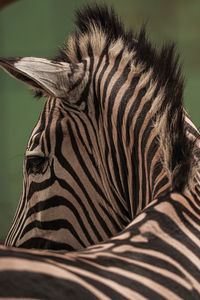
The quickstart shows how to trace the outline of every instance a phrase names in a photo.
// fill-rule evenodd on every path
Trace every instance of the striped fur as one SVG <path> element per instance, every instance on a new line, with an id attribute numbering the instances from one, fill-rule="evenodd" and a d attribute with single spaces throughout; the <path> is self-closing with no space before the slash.
<path id="1" fill-rule="evenodd" d="M 180 193 L 172 193 L 154 200 L 145 210 L 136 217 L 124 231 L 108 241 L 80 251 L 61 254 L 23 249 L 0 247 L 0 297 L 12 298 L 35 299 L 126 299 L 134 300 L 157 299 L 179 300 L 184 299 L 196 300 L 200 298 L 200 192 L 197 188 L 193 193 L 188 193 L 184 195 Z"/>
<path id="2" fill-rule="evenodd" d="M 95 6 L 78 12 L 76 21 L 78 29 L 63 48 L 59 56 L 51 60 L 28 58 L 0 59 L 0 64 L 13 76 L 32 86 L 38 95 L 50 96 L 29 140 L 24 167 L 24 184 L 22 197 L 12 226 L 6 241 L 6 245 L 29 248 L 37 248 L 57 250 L 73 250 L 82 248 L 109 238 L 127 226 L 152 200 L 172 192 L 182 192 L 192 189 L 199 184 L 199 158 L 195 156 L 199 134 L 186 115 L 183 106 L 183 83 L 173 45 L 165 46 L 160 52 L 153 48 L 146 37 L 144 29 L 138 34 L 126 32 L 113 11 L 103 7 Z M 49 76 L 45 74 L 46 64 L 51 71 Z M 196 138 L 191 138 L 191 131 Z"/>
<path id="3" fill-rule="evenodd" d="M 200 154 L 199 134 L 183 107 L 183 83 L 172 46 L 164 47 L 159 54 L 151 46 L 145 37 L 143 30 L 139 35 L 125 32 L 121 24 L 113 12 L 104 7 L 93 6 L 77 13 L 77 24 L 79 29 L 71 38 L 59 57 L 53 60 L 28 58 L 18 59 L 0 59 L 0 64 L 12 75 L 29 84 L 36 90 L 37 95 L 50 95 L 43 112 L 29 140 L 24 167 L 24 190 L 13 225 L 7 239 L 7 244 L 22 247 L 62 250 L 63 254 L 2 246 L 0 248 L 0 297 L 8 299 L 18 298 L 27 299 L 135 299 L 139 300 L 150 299 L 196 300 L 200 298 L 200 176 L 199 168 Z M 109 240 L 75 252 L 65 252 L 68 250 L 78 249 L 105 239 Z M 51 79 L 43 77 L 46 66 L 51 72 Z"/>

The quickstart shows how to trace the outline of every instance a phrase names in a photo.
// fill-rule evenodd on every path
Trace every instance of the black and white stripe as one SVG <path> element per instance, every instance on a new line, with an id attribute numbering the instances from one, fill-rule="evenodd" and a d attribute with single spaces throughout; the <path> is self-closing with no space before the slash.
<path id="1" fill-rule="evenodd" d="M 139 300 L 146 299 L 174 299 L 179 300 L 184 299 L 197 300 L 200 296 L 200 233 L 199 229 L 200 223 L 199 211 L 200 207 L 200 191 L 196 189 L 190 194 L 172 193 L 154 200 L 146 209 L 135 218 L 125 230 L 110 240 L 80 251 L 61 254 L 24 249 L 0 247 L 0 297 L 30 299 L 103 299 L 135 299 Z"/>
<path id="2" fill-rule="evenodd" d="M 29 85 L 35 90 L 37 95 L 49 96 L 41 116 L 32 133 L 28 144 L 24 166 L 24 184 L 22 197 L 12 226 L 6 240 L 6 245 L 20 247 L 59 250 L 76 250 L 108 239 L 123 229 L 153 200 L 172 191 L 182 193 L 199 183 L 199 157 L 195 156 L 197 143 L 189 132 L 195 132 L 196 140 L 200 135 L 186 116 L 183 106 L 183 83 L 175 54 L 173 45 L 166 46 L 159 52 L 152 47 L 146 38 L 144 30 L 137 34 L 126 32 L 113 11 L 104 7 L 94 6 L 78 12 L 76 22 L 79 27 L 58 56 L 52 60 L 33 58 L 0 58 L 0 65 L 13 76 Z"/>

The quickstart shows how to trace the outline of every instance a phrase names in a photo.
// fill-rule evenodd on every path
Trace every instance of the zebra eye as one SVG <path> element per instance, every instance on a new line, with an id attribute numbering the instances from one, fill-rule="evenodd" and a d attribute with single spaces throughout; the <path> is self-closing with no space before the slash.
<path id="1" fill-rule="evenodd" d="M 46 157 L 36 156 L 27 156 L 26 159 L 26 168 L 28 175 L 31 174 L 37 174 L 44 173 L 46 170 L 46 165 L 47 167 L 46 161 L 47 163 L 47 159 Z"/>

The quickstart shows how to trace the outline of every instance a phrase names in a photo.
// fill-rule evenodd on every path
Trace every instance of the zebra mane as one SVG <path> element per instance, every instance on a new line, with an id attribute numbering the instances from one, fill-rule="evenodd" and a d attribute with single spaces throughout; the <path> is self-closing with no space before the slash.
<path id="1" fill-rule="evenodd" d="M 138 34 L 132 31 L 126 31 L 123 25 L 112 8 L 102 5 L 87 6 L 83 9 L 76 12 L 76 25 L 79 27 L 60 51 L 60 55 L 56 59 L 62 61 L 76 63 L 88 56 L 102 55 L 103 51 L 108 51 L 110 55 L 116 56 L 123 48 L 123 54 L 122 58 L 127 63 L 133 64 L 136 66 L 142 66 L 142 72 L 147 72 L 150 68 L 152 71 L 152 80 L 156 85 L 155 96 L 155 100 L 152 100 L 152 107 L 151 112 L 155 127 L 158 133 L 158 141 L 160 144 L 163 155 L 163 165 L 166 169 L 170 180 L 172 184 L 173 190 L 180 191 L 186 187 L 191 185 L 190 179 L 197 167 L 194 158 L 194 142 L 188 138 L 184 120 L 185 116 L 185 112 L 183 106 L 183 91 L 184 81 L 181 72 L 181 68 L 179 64 L 179 56 L 176 55 L 175 46 L 173 43 L 166 44 L 159 50 L 152 45 L 146 36 L 146 34 L 144 26 Z"/>

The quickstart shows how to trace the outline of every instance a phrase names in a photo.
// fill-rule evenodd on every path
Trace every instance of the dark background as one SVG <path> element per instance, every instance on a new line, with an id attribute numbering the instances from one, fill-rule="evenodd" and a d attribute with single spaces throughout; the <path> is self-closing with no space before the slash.
<path id="1" fill-rule="evenodd" d="M 106 4 L 112 4 L 123 20 L 127 28 L 139 30 L 142 24 L 148 21 L 148 32 L 152 41 L 160 46 L 165 41 L 175 41 L 183 63 L 183 72 L 186 79 L 185 96 L 185 105 L 195 124 L 199 127 L 199 121 L 200 101 L 199 97 L 200 71 L 200 38 L 199 34 L 200 22 L 200 0 L 195 0 L 106 0 Z M 0 69 L 0 194 L 0 239 L 4 239 L 10 227 L 20 196 L 22 188 L 22 173 L 23 157 L 29 136 L 38 118 L 44 104 L 44 100 L 35 100 L 32 94 L 24 84 L 16 81 Z M 53 57 L 57 52 L 57 46 L 61 45 L 74 29 L 73 18 L 75 9 L 80 7 L 86 2 L 82 0 L 19 0 L 0 11 L 0 56 L 24 56 Z"/>

